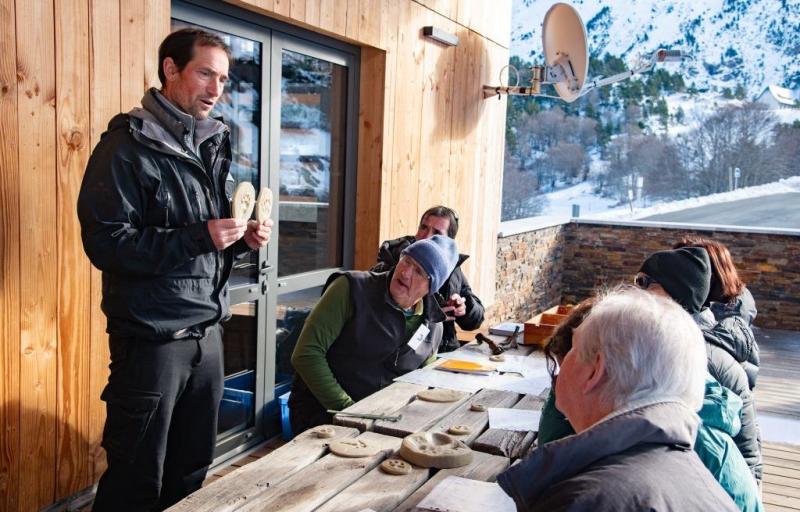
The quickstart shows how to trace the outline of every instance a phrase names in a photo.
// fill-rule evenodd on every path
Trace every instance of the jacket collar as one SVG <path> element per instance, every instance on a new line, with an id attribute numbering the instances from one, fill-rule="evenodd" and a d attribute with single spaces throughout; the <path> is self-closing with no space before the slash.
<path id="1" fill-rule="evenodd" d="M 604 458 L 643 444 L 666 445 L 688 451 L 692 449 L 696 435 L 699 421 L 696 414 L 678 401 L 660 401 L 655 403 L 633 404 L 606 417 L 585 431 L 539 447 L 520 463 L 498 476 L 498 484 L 512 497 L 520 508 L 529 509 L 552 486 L 583 472 L 587 467 Z"/>
<path id="2" fill-rule="evenodd" d="M 142 108 L 134 108 L 128 115 L 141 121 L 140 133 L 153 141 L 158 141 L 172 152 L 180 154 L 188 153 L 199 158 L 199 148 L 202 143 L 218 134 L 228 131 L 227 126 L 219 120 L 211 118 L 199 120 L 181 110 L 173 104 L 155 88 L 151 88 L 144 95 L 142 99 Z"/>

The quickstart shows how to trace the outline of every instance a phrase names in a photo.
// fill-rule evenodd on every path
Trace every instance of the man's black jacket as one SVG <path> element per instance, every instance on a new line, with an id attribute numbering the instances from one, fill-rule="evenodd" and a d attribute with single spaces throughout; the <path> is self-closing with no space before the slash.
<path id="1" fill-rule="evenodd" d="M 460 267 L 469 256 L 461 253 L 456 267 L 447 280 L 437 292 L 446 300 L 453 294 L 457 293 L 465 299 L 466 312 L 464 316 L 456 318 L 456 322 L 463 330 L 471 330 L 478 329 L 484 320 L 484 308 L 480 300 L 473 292 Z M 400 257 L 401 252 L 412 243 L 416 241 L 413 236 L 407 236 L 396 239 L 384 241 L 379 248 L 378 263 L 370 269 L 375 272 L 382 272 L 387 271 L 396 265 Z M 440 347 L 439 352 L 452 351 L 459 347 L 454 322 L 445 322 L 443 337 Z"/>
<path id="2" fill-rule="evenodd" d="M 242 240 L 223 252 L 216 250 L 206 225 L 209 219 L 230 218 L 230 206 L 226 191 L 231 155 L 229 132 L 224 126 L 216 126 L 194 149 L 170 137 L 160 120 L 144 109 L 135 109 L 128 114 L 120 114 L 113 118 L 89 160 L 78 200 L 78 212 L 84 249 L 92 263 L 102 271 L 103 292 L 102 309 L 106 316 L 108 333 L 158 340 L 203 335 L 206 328 L 230 317 L 227 285 L 234 253 L 248 249 Z"/>

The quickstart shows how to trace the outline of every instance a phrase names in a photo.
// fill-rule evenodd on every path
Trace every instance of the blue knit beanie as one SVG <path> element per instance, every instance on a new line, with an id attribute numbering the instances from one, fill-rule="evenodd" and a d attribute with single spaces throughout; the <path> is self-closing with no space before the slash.
<path id="1" fill-rule="evenodd" d="M 455 241 L 447 236 L 436 235 L 432 237 L 415 242 L 402 251 L 401 255 L 410 255 L 426 271 L 430 280 L 430 288 L 429 293 L 433 293 L 439 290 L 449 277 L 455 268 L 459 257 Z"/>

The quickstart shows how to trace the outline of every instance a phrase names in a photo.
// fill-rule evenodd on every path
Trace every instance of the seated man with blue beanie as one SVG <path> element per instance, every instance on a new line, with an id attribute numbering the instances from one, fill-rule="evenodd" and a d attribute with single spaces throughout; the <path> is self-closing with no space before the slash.
<path id="1" fill-rule="evenodd" d="M 453 271 L 458 260 L 457 244 L 450 238 L 438 235 L 411 244 L 404 250 L 396 267 L 385 273 L 354 271 L 334 273 L 327 281 L 321 299 L 307 318 L 292 356 L 292 363 L 296 371 L 289 402 L 292 431 L 297 434 L 317 425 L 332 422 L 332 417 L 326 410 L 341 410 L 390 384 L 394 378 L 421 367 L 434 360 L 442 338 L 444 315 L 433 295 Z"/>

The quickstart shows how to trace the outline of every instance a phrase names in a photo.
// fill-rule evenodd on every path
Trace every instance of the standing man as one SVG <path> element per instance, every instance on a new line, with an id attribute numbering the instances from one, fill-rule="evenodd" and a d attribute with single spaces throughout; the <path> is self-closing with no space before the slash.
<path id="1" fill-rule="evenodd" d="M 101 396 L 108 406 L 102 444 L 107 454 L 108 468 L 100 480 L 93 510 L 163 510 L 199 488 L 213 459 L 219 403 L 223 392 L 222 323 L 230 317 L 227 283 L 235 255 L 266 246 L 270 236 L 271 220 L 263 224 L 233 219 L 225 187 L 229 173 L 231 154 L 229 129 L 221 122 L 207 117 L 222 93 L 228 77 L 230 50 L 220 37 L 200 29 L 183 29 L 170 34 L 159 46 L 159 77 L 163 88 L 146 91 L 141 107 L 113 118 L 89 160 L 77 204 L 84 248 L 92 263 L 102 271 L 103 292 L 102 309 L 106 316 L 111 358 L 109 381 Z"/>
<path id="2" fill-rule="evenodd" d="M 484 308 L 480 300 L 473 292 L 460 267 L 469 256 L 464 254 L 459 254 L 458 262 L 454 270 L 435 295 L 442 309 L 449 316 L 444 324 L 444 335 L 438 352 L 447 352 L 459 348 L 455 324 L 465 330 L 474 330 L 479 328 L 484 319 Z M 423 213 L 416 235 L 403 237 L 393 240 L 384 241 L 379 248 L 378 263 L 370 269 L 375 272 L 386 272 L 398 263 L 402 251 L 416 241 L 430 238 L 437 234 L 455 239 L 458 229 L 458 217 L 453 209 L 443 206 L 434 206 Z"/>

